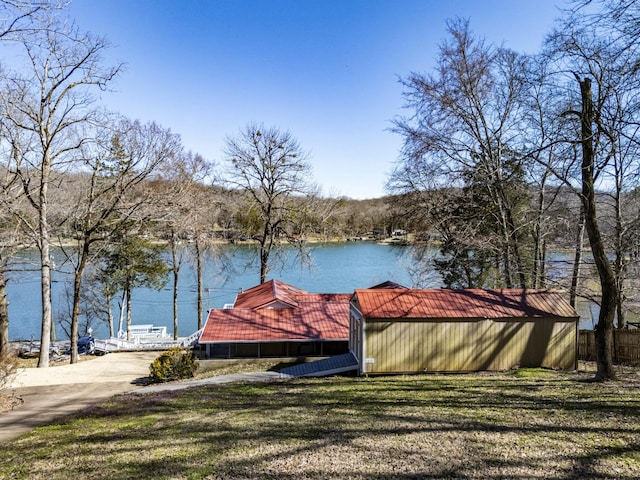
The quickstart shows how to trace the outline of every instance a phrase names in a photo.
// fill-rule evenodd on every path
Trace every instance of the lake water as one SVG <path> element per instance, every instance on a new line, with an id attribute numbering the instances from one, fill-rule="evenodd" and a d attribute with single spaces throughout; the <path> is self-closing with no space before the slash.
<path id="1" fill-rule="evenodd" d="M 351 293 L 358 288 L 367 288 L 389 280 L 408 287 L 439 288 L 442 284 L 439 276 L 434 273 L 426 278 L 416 278 L 411 274 L 412 268 L 411 247 L 381 245 L 369 242 L 310 244 L 310 266 L 299 266 L 290 256 L 277 264 L 267 277 L 283 281 L 312 293 Z M 253 246 L 222 245 L 217 247 L 217 253 L 208 255 L 205 262 L 203 307 L 205 318 L 207 310 L 233 303 L 238 292 L 259 284 L 259 268 L 251 263 Z M 10 273 L 7 290 L 10 316 L 9 340 L 40 338 L 41 310 L 39 272 L 34 268 L 30 271 Z M 132 294 L 132 323 L 166 326 L 169 333 L 173 333 L 172 285 L 170 281 L 160 292 L 141 288 L 135 289 Z M 190 262 L 186 259 L 181 268 L 179 283 L 179 336 L 187 336 L 197 331 L 197 297 L 195 271 Z M 56 340 L 66 340 L 66 335 L 56 320 L 67 310 L 71 276 L 59 271 L 53 274 L 52 293 Z M 581 328 L 592 328 L 592 321 L 588 306 L 579 307 L 582 317 Z M 94 335 L 100 338 L 108 337 L 108 326 L 104 323 L 93 323 Z M 63 255 L 59 252 L 53 256 L 59 265 Z M 113 311 L 116 323 L 119 315 L 118 307 L 114 306 Z"/>
<path id="2" fill-rule="evenodd" d="M 291 255 L 283 260 L 282 268 L 275 267 L 268 276 L 285 282 L 313 293 L 351 293 L 357 288 L 366 288 L 388 280 L 410 287 L 416 285 L 408 272 L 411 260 L 410 247 L 389 246 L 366 242 L 340 243 L 309 245 L 311 265 L 302 267 L 294 262 Z M 222 245 L 218 247 L 218 254 L 208 256 L 205 262 L 203 310 L 222 307 L 228 303 L 233 303 L 238 292 L 259 284 L 259 268 L 251 263 L 253 246 Z M 10 273 L 7 290 L 10 317 L 9 340 L 39 338 L 41 321 L 40 283 L 38 270 Z M 132 291 L 132 324 L 150 324 L 167 327 L 168 332 L 173 333 L 172 283 L 170 281 L 165 288 L 159 292 L 141 288 Z M 197 295 L 195 271 L 189 261 L 185 260 L 180 271 L 178 302 L 179 306 L 179 336 L 187 336 L 197 330 Z M 53 275 L 52 292 L 54 319 L 67 309 L 71 275 L 56 271 Z M 92 324 L 95 337 L 108 337 L 108 326 L 103 323 Z M 67 334 L 56 324 L 57 340 L 65 340 Z M 59 252 L 53 256 L 59 265 L 62 261 L 63 255 Z M 440 284 L 435 275 L 432 287 L 438 288 Z M 117 321 L 119 311 L 116 306 L 113 310 Z"/>

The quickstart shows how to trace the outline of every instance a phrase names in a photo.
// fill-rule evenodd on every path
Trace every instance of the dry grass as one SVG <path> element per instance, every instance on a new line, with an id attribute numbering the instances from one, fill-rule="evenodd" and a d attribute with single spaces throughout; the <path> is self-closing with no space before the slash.
<path id="1" fill-rule="evenodd" d="M 233 374 L 246 372 L 265 371 L 274 369 L 281 366 L 282 362 L 278 360 L 266 359 L 234 359 L 232 360 L 220 359 L 214 360 L 200 360 L 198 370 L 195 377 L 199 379 L 216 376 Z"/>
<path id="2" fill-rule="evenodd" d="M 8 392 L 7 389 L 15 375 L 19 364 L 19 360 L 16 356 L 9 354 L 11 355 L 0 356 L 0 413 L 11 410 L 22 403 L 22 400 L 13 393 Z"/>
<path id="3" fill-rule="evenodd" d="M 249 385 L 231 384 L 144 396 L 121 396 L 4 445 L 0 455 L 0 478 L 68 478 L 72 476 L 115 479 L 136 478 L 312 479 L 507 478 L 606 478 L 629 479 L 640 477 L 640 374 L 628 368 L 617 382 L 591 383 L 592 373 L 525 370 L 501 374 L 449 375 L 313 379 Z"/>
<path id="4" fill-rule="evenodd" d="M 17 396 L 14 391 L 8 391 L 0 390 L 0 414 L 5 412 L 10 411 L 21 405 L 24 401 L 21 397 Z"/>

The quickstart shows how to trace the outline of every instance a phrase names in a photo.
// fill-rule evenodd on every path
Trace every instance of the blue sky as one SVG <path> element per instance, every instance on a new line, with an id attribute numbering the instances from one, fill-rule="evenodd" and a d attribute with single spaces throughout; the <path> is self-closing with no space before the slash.
<path id="1" fill-rule="evenodd" d="M 537 51 L 559 12 L 560 0 L 153 0 L 74 0 L 69 12 L 81 28 L 107 37 L 114 46 L 105 61 L 124 61 L 127 67 L 102 100 L 108 108 L 139 121 L 153 121 L 181 135 L 185 147 L 221 165 L 225 140 L 253 121 L 289 131 L 311 155 L 314 179 L 322 188 L 323 194 L 363 199 L 381 197 L 388 173 L 397 159 L 402 138 L 389 131 L 392 119 L 402 113 L 402 89 L 397 80 L 413 72 L 427 72 L 433 67 L 440 42 L 445 38 L 446 20 L 455 17 L 469 18 L 472 31 L 490 42 L 528 53 Z"/>

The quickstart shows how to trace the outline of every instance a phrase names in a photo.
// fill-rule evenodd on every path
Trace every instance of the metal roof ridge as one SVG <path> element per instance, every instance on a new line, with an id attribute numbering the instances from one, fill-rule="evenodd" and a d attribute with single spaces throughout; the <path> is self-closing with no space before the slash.
<path id="1" fill-rule="evenodd" d="M 293 307 L 299 307 L 299 302 L 294 298 L 290 294 L 285 287 L 286 286 L 299 290 L 298 288 L 276 279 L 271 279 L 273 296 L 274 300 L 284 303 Z M 278 293 L 282 290 L 282 296 Z"/>

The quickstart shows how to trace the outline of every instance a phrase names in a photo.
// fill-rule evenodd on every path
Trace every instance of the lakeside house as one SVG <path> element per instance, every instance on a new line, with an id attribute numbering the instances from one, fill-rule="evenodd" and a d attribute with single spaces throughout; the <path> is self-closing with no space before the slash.
<path id="1" fill-rule="evenodd" d="M 577 361 L 578 314 L 562 297 L 560 293 L 548 290 L 503 289 L 499 290 L 413 290 L 388 282 L 347 294 L 313 294 L 277 280 L 272 280 L 240 293 L 229 308 L 211 310 L 199 341 L 206 349 L 208 358 L 330 356 L 348 353 L 354 356 L 359 374 L 374 374 L 454 371 L 504 370 L 519 367 L 542 367 L 574 369 Z"/>
<path id="2" fill-rule="evenodd" d="M 349 326 L 349 307 L 352 294 L 313 294 L 277 280 L 271 280 L 238 294 L 234 303 L 230 308 L 214 309 L 210 311 L 199 341 L 206 349 L 207 358 L 252 357 L 256 358 L 269 357 L 330 356 L 348 352 Z"/>

